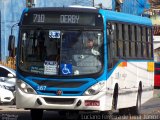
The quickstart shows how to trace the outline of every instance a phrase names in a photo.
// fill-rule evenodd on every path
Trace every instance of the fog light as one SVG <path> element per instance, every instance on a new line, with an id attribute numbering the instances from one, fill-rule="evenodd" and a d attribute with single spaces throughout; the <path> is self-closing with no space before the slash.
<path id="1" fill-rule="evenodd" d="M 77 107 L 81 105 L 82 101 L 81 103 L 81 100 L 79 100 L 76 105 Z"/>

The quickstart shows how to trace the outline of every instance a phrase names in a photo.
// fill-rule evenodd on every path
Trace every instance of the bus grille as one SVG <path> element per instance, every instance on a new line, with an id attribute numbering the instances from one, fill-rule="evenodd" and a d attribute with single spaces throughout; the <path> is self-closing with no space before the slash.
<path id="1" fill-rule="evenodd" d="M 41 80 L 32 80 L 40 86 L 54 87 L 63 88 L 76 88 L 81 86 L 87 83 L 89 81 L 57 81 L 45 80 L 41 81 L 43 80 L 39 81 Z"/>
<path id="2" fill-rule="evenodd" d="M 74 98 L 50 98 L 44 97 L 45 102 L 49 104 L 73 104 L 75 100 Z"/>
<path id="3" fill-rule="evenodd" d="M 81 91 L 63 91 L 63 95 L 74 95 L 81 94 Z M 45 90 L 47 91 L 39 91 L 44 94 L 48 94 L 54 96 L 56 95 L 57 97 L 57 91 L 52 90 L 54 91 Z"/>

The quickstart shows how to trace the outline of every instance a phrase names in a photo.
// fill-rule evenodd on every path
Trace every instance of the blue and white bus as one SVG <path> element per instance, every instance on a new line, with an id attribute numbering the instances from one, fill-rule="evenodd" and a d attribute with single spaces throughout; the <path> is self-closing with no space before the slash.
<path id="1" fill-rule="evenodd" d="M 44 110 L 53 110 L 58 111 L 61 113 L 77 111 L 109 111 L 129 109 L 131 111 L 138 114 L 140 112 L 141 104 L 152 98 L 154 83 L 154 73 L 153 50 L 152 29 L 152 25 L 149 18 L 121 13 L 100 9 L 78 8 L 71 7 L 63 8 L 28 8 L 23 11 L 21 19 L 19 23 L 19 33 L 17 51 L 17 67 L 17 79 L 16 104 L 17 108 L 31 109 L 31 117 L 34 119 L 41 119 Z M 86 41 L 91 39 L 93 43 L 93 47 L 88 49 Z"/>

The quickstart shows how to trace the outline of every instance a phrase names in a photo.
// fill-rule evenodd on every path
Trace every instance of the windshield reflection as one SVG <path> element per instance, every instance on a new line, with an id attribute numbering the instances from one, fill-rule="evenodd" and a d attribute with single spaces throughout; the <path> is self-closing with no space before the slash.
<path id="1" fill-rule="evenodd" d="M 103 40 L 103 35 L 101 31 L 82 31 L 78 30 L 74 31 L 46 30 L 41 30 L 37 29 L 39 30 L 23 30 L 21 34 L 21 44 L 20 59 L 19 63 L 20 69 L 27 72 L 31 72 L 36 74 L 49 75 L 59 75 L 61 76 L 66 75 L 75 76 L 73 75 L 78 75 L 93 74 L 99 72 L 102 68 L 102 59 L 103 53 L 102 55 L 103 47 L 102 48 Z"/>

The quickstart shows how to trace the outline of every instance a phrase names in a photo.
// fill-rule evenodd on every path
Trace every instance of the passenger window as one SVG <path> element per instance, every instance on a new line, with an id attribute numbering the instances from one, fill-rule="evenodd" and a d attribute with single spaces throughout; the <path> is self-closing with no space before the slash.
<path id="1" fill-rule="evenodd" d="M 118 46 L 118 50 L 117 53 L 118 51 L 118 56 L 121 57 L 123 57 L 123 41 L 122 28 L 122 24 L 118 24 L 117 33 L 116 37 L 117 35 Z"/>

